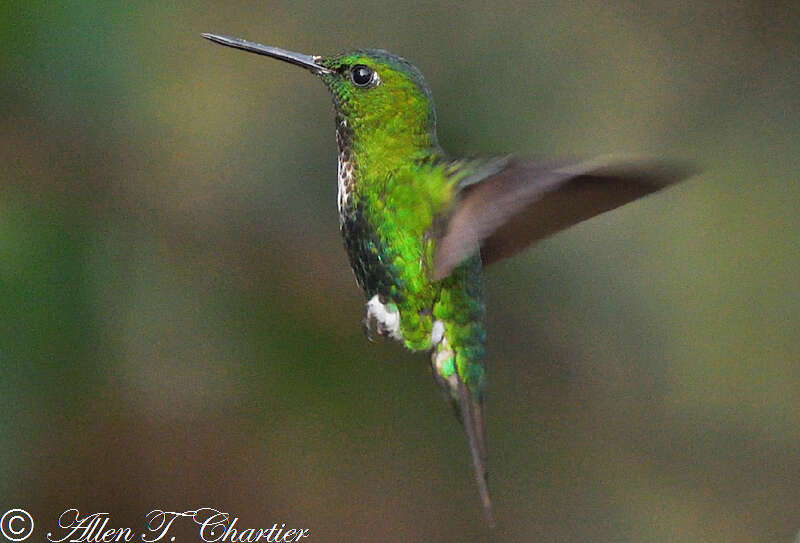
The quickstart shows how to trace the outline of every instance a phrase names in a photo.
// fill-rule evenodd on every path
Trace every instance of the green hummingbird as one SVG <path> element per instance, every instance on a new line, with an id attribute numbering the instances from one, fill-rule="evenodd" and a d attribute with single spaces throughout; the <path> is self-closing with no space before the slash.
<path id="1" fill-rule="evenodd" d="M 437 140 L 435 111 L 430 90 L 417 68 L 399 56 L 377 49 L 354 50 L 332 56 L 311 56 L 222 35 L 202 34 L 213 42 L 292 63 L 318 76 L 333 95 L 338 153 L 338 207 L 340 228 L 357 283 L 366 292 L 366 329 L 401 342 L 412 351 L 429 351 L 432 374 L 456 412 L 466 434 L 480 496 L 490 525 L 493 521 L 487 478 L 487 449 L 485 411 L 486 386 L 484 308 L 481 291 L 483 267 L 518 252 L 535 240 L 654 192 L 689 175 L 691 169 L 662 161 L 607 158 L 575 163 L 538 163 L 510 158 L 451 159 L 442 149 Z"/>

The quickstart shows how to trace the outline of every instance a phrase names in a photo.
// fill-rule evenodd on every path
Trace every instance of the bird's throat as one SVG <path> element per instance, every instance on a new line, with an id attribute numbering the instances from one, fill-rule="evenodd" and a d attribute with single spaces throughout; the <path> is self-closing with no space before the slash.
<path id="1" fill-rule="evenodd" d="M 355 178 L 356 166 L 351 146 L 352 140 L 352 133 L 345 118 L 337 116 L 336 123 L 336 135 L 338 151 L 338 196 L 337 200 L 340 220 L 341 225 L 347 216 L 352 213 L 353 203 L 353 194 L 355 186 Z"/>

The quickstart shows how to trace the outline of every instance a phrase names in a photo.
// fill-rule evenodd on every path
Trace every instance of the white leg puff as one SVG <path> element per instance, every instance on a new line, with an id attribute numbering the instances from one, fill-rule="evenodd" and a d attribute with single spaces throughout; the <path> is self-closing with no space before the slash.
<path id="1" fill-rule="evenodd" d="M 375 322 L 378 335 L 387 335 L 393 339 L 398 340 L 403 340 L 402 335 L 400 332 L 400 315 L 399 311 L 394 304 L 385 304 L 381 302 L 379 297 L 376 293 L 367 303 L 367 324 Z"/>

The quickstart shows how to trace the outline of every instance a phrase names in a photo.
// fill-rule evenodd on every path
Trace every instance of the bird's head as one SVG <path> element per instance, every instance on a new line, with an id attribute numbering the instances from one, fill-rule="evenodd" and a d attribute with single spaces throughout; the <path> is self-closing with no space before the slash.
<path id="1" fill-rule="evenodd" d="M 355 50 L 331 56 L 319 56 L 302 54 L 235 38 L 211 34 L 202 34 L 208 39 L 217 43 L 277 59 L 303 68 L 320 77 L 332 94 L 335 107 L 340 120 L 355 138 L 364 144 L 367 139 L 378 145 L 399 146 L 409 146 L 419 149 L 438 149 L 435 127 L 436 121 L 433 103 L 430 92 L 420 72 L 408 61 L 387 51 L 375 49 Z"/>

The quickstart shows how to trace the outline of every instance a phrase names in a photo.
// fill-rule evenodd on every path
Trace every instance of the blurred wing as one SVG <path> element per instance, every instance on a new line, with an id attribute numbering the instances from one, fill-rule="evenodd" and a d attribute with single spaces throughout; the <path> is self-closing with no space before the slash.
<path id="1" fill-rule="evenodd" d="M 480 180 L 463 184 L 443 228 L 439 228 L 436 245 L 434 279 L 446 277 L 459 263 L 479 249 L 485 266 L 517 253 L 533 242 L 570 226 L 659 190 L 694 174 L 696 169 L 685 164 L 642 159 L 620 159 L 606 158 L 564 166 L 550 166 L 526 162 L 511 162 L 498 171 Z"/>

